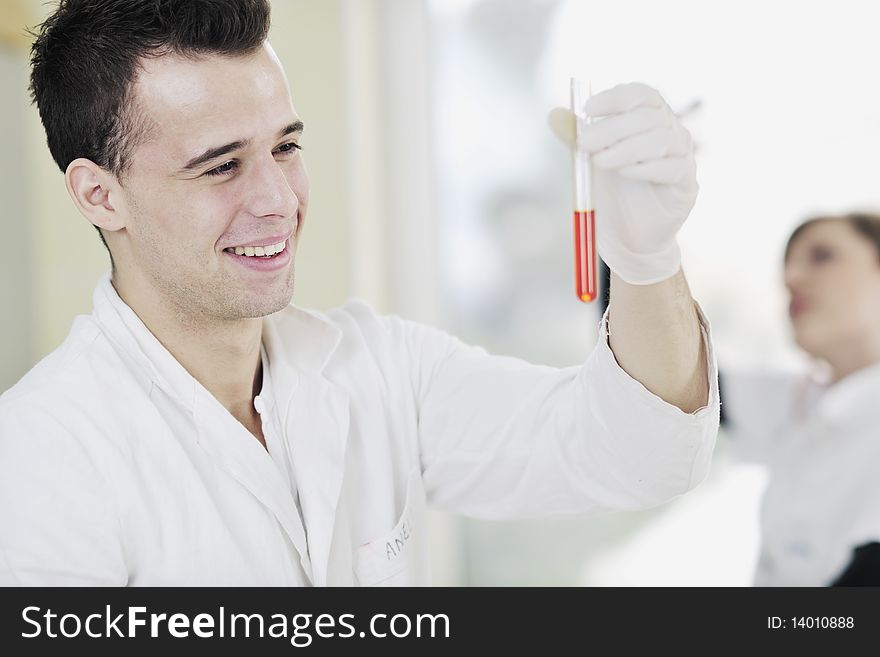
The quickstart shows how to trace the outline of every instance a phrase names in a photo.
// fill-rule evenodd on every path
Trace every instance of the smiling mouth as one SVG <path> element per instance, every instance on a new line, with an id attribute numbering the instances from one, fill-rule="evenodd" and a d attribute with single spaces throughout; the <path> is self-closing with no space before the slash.
<path id="1" fill-rule="evenodd" d="M 229 247 L 223 250 L 234 255 L 268 259 L 276 256 L 284 252 L 287 247 L 287 239 L 276 244 L 261 246 L 244 246 Z"/>

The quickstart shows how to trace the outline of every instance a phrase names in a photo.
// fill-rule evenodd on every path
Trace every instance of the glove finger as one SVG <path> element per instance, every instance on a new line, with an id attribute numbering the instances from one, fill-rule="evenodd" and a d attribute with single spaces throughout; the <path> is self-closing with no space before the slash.
<path id="1" fill-rule="evenodd" d="M 626 112 L 639 106 L 660 107 L 666 104 L 661 95 L 653 88 L 641 83 L 629 83 L 619 85 L 592 96 L 586 101 L 584 109 L 587 115 L 595 117 L 604 116 Z"/>
<path id="2" fill-rule="evenodd" d="M 686 157 L 684 158 L 666 158 L 643 162 L 626 166 L 619 169 L 619 175 L 628 179 L 663 184 L 676 184 L 689 177 L 693 176 L 695 166 L 692 158 Z"/>
<path id="3" fill-rule="evenodd" d="M 686 156 L 693 152 L 693 140 L 689 131 L 677 121 L 675 121 L 672 128 L 673 134 L 669 149 L 666 155 L 673 156 Z"/>
<path id="4" fill-rule="evenodd" d="M 580 126 L 578 146 L 589 153 L 595 153 L 625 139 L 656 128 L 667 127 L 671 124 L 672 115 L 663 108 L 649 107 L 639 107 L 625 113 L 604 118 L 594 123 L 581 122 Z"/>
<path id="5" fill-rule="evenodd" d="M 668 128 L 656 128 L 647 132 L 623 140 L 593 155 L 592 160 L 593 165 L 599 168 L 612 170 L 644 162 L 658 160 L 667 156 L 673 139 L 672 130 Z"/>

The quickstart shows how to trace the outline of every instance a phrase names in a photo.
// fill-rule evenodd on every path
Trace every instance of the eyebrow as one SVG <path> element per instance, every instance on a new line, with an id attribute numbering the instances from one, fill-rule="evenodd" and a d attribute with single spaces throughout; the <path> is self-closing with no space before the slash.
<path id="1" fill-rule="evenodd" d="M 245 140 L 238 140 L 219 146 L 210 148 L 201 153 L 190 160 L 181 168 L 181 172 L 188 172 L 199 168 L 205 164 L 236 150 L 243 148 L 249 144 L 251 140 L 246 138 Z M 279 139 L 291 134 L 303 131 L 304 125 L 302 121 L 296 121 L 281 129 L 278 134 Z"/>

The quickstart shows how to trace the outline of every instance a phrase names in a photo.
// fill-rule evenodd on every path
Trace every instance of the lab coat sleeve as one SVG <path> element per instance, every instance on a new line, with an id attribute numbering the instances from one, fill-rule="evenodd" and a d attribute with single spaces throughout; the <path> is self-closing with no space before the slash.
<path id="1" fill-rule="evenodd" d="M 90 458 L 88 452 L 68 428 L 77 424 L 77 418 L 72 414 L 63 420 L 57 411 L 26 399 L 0 405 L 0 582 L 9 585 L 34 586 L 123 586 L 127 579 L 121 544 L 119 518 L 114 505 L 114 499 L 101 473 Z"/>
<path id="2" fill-rule="evenodd" d="M 659 398 L 619 368 L 607 341 L 607 317 L 600 322 L 598 343 L 583 366 L 560 369 L 534 365 L 515 358 L 495 356 L 434 330 L 408 323 L 399 327 L 409 352 L 418 399 L 418 425 L 424 484 L 430 505 L 484 518 L 501 519 L 559 515 L 579 515 L 616 510 L 632 510 L 658 505 L 693 488 L 707 474 L 719 422 L 717 376 L 708 323 L 700 310 L 701 333 L 706 347 L 710 398 L 707 406 L 689 415 Z"/>

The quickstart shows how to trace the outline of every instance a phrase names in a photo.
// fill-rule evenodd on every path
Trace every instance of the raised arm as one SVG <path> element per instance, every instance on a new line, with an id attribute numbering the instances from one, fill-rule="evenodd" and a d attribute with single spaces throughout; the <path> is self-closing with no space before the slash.
<path id="1" fill-rule="evenodd" d="M 708 404 L 707 360 L 698 312 L 683 274 L 676 234 L 695 204 L 698 189 L 693 145 L 690 135 L 657 91 L 643 84 L 623 84 L 590 97 L 583 110 L 589 121 L 580 125 L 576 147 L 590 154 L 597 224 L 596 228 L 599 253 L 612 271 L 609 319 L 609 344 L 621 368 L 662 399 L 688 413 Z M 573 144 L 574 122 L 559 108 L 551 116 L 551 124 L 562 139 Z"/>
<path id="2" fill-rule="evenodd" d="M 708 404 L 707 358 L 695 305 L 683 273 L 679 270 L 673 277 L 651 285 L 631 285 L 612 273 L 609 319 L 609 344 L 620 367 L 656 395 L 685 412 L 690 413 Z"/>

